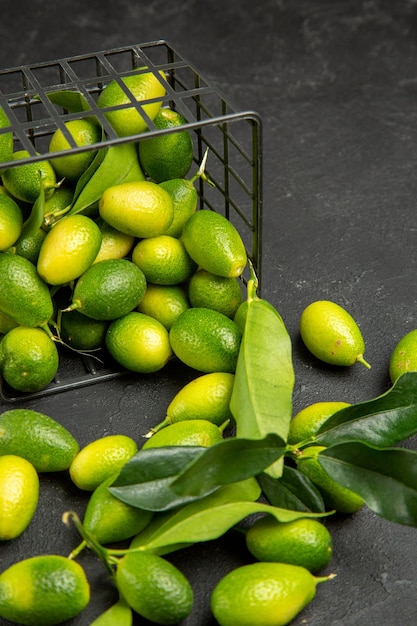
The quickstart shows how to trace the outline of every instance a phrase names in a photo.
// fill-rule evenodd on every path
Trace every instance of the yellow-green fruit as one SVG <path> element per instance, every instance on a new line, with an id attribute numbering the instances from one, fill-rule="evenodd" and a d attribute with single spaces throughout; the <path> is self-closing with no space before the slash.
<path id="1" fill-rule="evenodd" d="M 182 240 L 190 256 L 201 268 L 218 275 L 229 277 L 239 277 L 243 272 L 247 263 L 247 257 L 245 248 L 239 232 L 233 224 L 222 215 L 210 210 L 200 210 L 191 215 L 183 227 Z"/>
<path id="2" fill-rule="evenodd" d="M 135 612 L 152 622 L 163 625 L 178 624 L 190 614 L 193 607 L 193 593 L 192 588 L 185 576 L 171 563 L 164 558 L 151 553 L 143 552 L 133 552 L 124 556 L 118 563 L 116 573 L 116 585 L 122 595 Z"/>
<path id="3" fill-rule="evenodd" d="M 188 294 L 190 302 L 193 307 L 204 307 L 213 309 L 233 319 L 243 299 L 241 284 L 238 278 L 219 276 L 205 270 L 199 269 L 190 279 L 188 285 Z"/>
<path id="4" fill-rule="evenodd" d="M 179 446 L 183 445 L 208 447 L 217 443 L 223 439 L 222 430 L 215 424 L 207 420 L 200 419 L 183 421 L 170 424 L 157 432 L 147 439 L 141 449 L 144 449 L 167 446 Z"/>
<path id="5" fill-rule="evenodd" d="M 128 235 L 119 231 L 108 224 L 101 218 L 97 218 L 97 224 L 100 228 L 102 239 L 100 249 L 94 261 L 94 263 L 110 259 L 121 259 L 127 256 L 133 247 L 135 239 L 132 235 Z"/>
<path id="6" fill-rule="evenodd" d="M 369 364 L 363 358 L 365 347 L 364 339 L 358 326 L 350 314 L 341 306 L 333 302 L 325 300 L 320 300 L 312 303 L 305 308 L 300 319 L 300 331 L 301 337 L 306 347 L 315 357 L 324 362 L 339 366 L 351 366 L 356 362 L 360 362 L 369 368 Z"/>
<path id="7" fill-rule="evenodd" d="M 197 268 L 195 263 L 188 254 L 182 242 L 177 238 L 166 235 L 158 235 L 160 236 L 147 238 L 139 241 L 134 248 L 132 252 L 132 261 L 143 271 L 148 282 L 155 284 L 168 285 L 175 285 L 185 282 L 194 273 Z"/>
<path id="8" fill-rule="evenodd" d="M 106 334 L 106 346 L 109 352 L 116 361 L 128 370 L 144 374 L 153 373 L 162 369 L 172 356 L 172 352 L 167 329 L 157 320 L 147 315 L 137 312 L 132 312 L 112 322 Z"/>
<path id="9" fill-rule="evenodd" d="M 99 214 L 109 224 L 123 233 L 139 238 L 152 237 L 164 234 L 172 223 L 174 213 L 173 202 L 169 193 L 155 183 L 146 180 L 123 183 L 107 188 L 104 192 L 99 202 Z"/>
<path id="10" fill-rule="evenodd" d="M 66 216 L 59 220 L 48 233 L 40 249 L 37 265 L 39 276 L 47 283 L 51 285 L 61 285 L 72 281 L 79 277 L 90 267 L 97 255 L 101 244 L 101 233 L 99 227 L 91 218 L 78 214 Z"/>
<path id="11" fill-rule="evenodd" d="M 37 328 L 18 326 L 8 332 L 2 340 L 1 349 L 0 371 L 3 378 L 13 389 L 23 392 L 36 392 L 46 387 L 53 380 L 57 373 L 59 364 L 59 354 L 55 343 L 44 330 Z"/>
<path id="12" fill-rule="evenodd" d="M 139 142 L 138 147 L 141 165 L 151 179 L 158 183 L 177 178 L 182 178 L 188 173 L 193 161 L 193 146 L 190 131 L 184 130 L 143 139 Z M 180 127 L 186 123 L 185 119 L 176 111 L 164 107 L 159 110 L 153 121 L 157 130 L 170 129 Z"/>
<path id="13" fill-rule="evenodd" d="M 22 213 L 17 203 L 10 197 L 0 193 L 0 250 L 2 251 L 6 250 L 14 244 L 18 239 L 22 231 L 23 219 Z"/>
<path id="14" fill-rule="evenodd" d="M 146 101 L 164 97 L 166 92 L 165 85 L 166 78 L 164 72 L 160 71 L 158 76 L 149 71 L 141 72 L 124 77 L 122 80 L 129 92 L 129 96 L 116 80 L 111 81 L 103 90 L 97 100 L 97 106 L 101 108 L 114 107 L 132 103 L 132 107 L 122 108 L 106 112 L 105 116 L 120 137 L 134 135 L 144 132 L 148 128 L 146 120 L 141 114 L 136 105 L 136 101 L 140 103 L 144 112 L 152 121 L 162 106 L 162 100 L 158 100 L 144 104 Z M 140 68 L 141 71 L 148 68 Z"/>
<path id="15" fill-rule="evenodd" d="M 152 517 L 153 513 L 148 511 L 137 508 L 123 502 L 111 494 L 109 487 L 112 483 L 115 477 L 111 477 L 107 479 L 96 488 L 89 499 L 83 520 L 83 527 L 101 544 L 105 544 L 119 542 L 131 538 L 145 528 Z"/>
<path id="16" fill-rule="evenodd" d="M 90 150 L 82 152 L 71 152 L 70 154 L 51 159 L 51 162 L 58 176 L 72 182 L 76 181 L 84 172 L 88 167 L 94 158 L 97 150 Z M 77 120 L 71 120 L 64 123 L 66 129 L 72 140 L 74 147 L 87 146 L 100 142 L 101 138 L 101 130 L 100 126 L 86 119 L 81 119 Z M 58 128 L 51 137 L 49 145 L 49 152 L 52 153 L 71 150 L 73 146 L 62 130 Z"/>
<path id="17" fill-rule="evenodd" d="M 46 236 L 46 232 L 41 227 L 33 233 L 27 235 L 23 232 L 14 245 L 15 254 L 22 256 L 28 260 L 36 266 L 40 250 Z"/>
<path id="18" fill-rule="evenodd" d="M 196 212 L 198 200 L 198 193 L 191 180 L 183 179 L 170 179 L 160 183 L 160 186 L 170 194 L 173 201 L 173 207 L 174 213 L 172 222 L 165 234 L 175 237 L 181 237 L 184 225 L 190 216 Z"/>
<path id="19" fill-rule="evenodd" d="M 174 353 L 186 365 L 204 373 L 217 372 L 235 372 L 242 334 L 237 325 L 225 315 L 211 309 L 201 308 L 190 308 L 180 315 L 169 331 L 170 342 Z"/>
<path id="20" fill-rule="evenodd" d="M 247 548 L 258 561 L 287 563 L 304 567 L 313 573 L 319 572 L 329 564 L 333 551 L 331 534 L 321 521 L 310 518 L 302 518 L 288 522 L 279 522 L 273 517 L 268 515 L 255 521 L 253 525 L 249 528 L 245 535 Z"/>
<path id="21" fill-rule="evenodd" d="M 0 414 L 0 456 L 11 454 L 24 458 L 31 463 L 37 472 L 56 472 L 68 469 L 72 461 L 79 450 L 79 444 L 67 429 L 53 418 L 39 412 L 29 409 L 11 409 Z"/>
<path id="22" fill-rule="evenodd" d="M 39 480 L 37 472 L 31 463 L 25 459 L 15 455 L 9 454 L 0 457 L 0 540 L 2 541 L 14 539 L 23 533 L 31 521 L 38 505 L 39 491 Z M 0 574 L 0 615 L 2 615 L 1 578 Z"/>
<path id="23" fill-rule="evenodd" d="M 317 459 L 318 454 L 326 448 L 323 446 L 311 446 L 304 449 L 301 456 L 297 458 L 297 466 L 301 473 L 308 477 L 319 489 L 323 497 L 327 510 L 335 510 L 341 513 L 352 514 L 360 510 L 364 504 L 363 498 L 351 490 L 344 487 L 332 479 L 323 468 Z"/>
<path id="24" fill-rule="evenodd" d="M 76 310 L 61 313 L 60 336 L 63 342 L 72 348 L 83 351 L 96 350 L 105 346 L 105 336 L 110 322 L 103 320 L 97 320 L 90 318 Z"/>
<path id="25" fill-rule="evenodd" d="M 133 439 L 125 435 L 110 435 L 94 440 L 82 448 L 74 458 L 69 469 L 71 479 L 78 488 L 88 491 L 94 491 L 102 482 L 118 473 L 123 466 L 137 451 L 137 444 Z"/>
<path id="26" fill-rule="evenodd" d="M 290 623 L 315 596 L 317 583 L 326 579 L 314 577 L 306 568 L 290 564 L 257 562 L 239 567 L 226 574 L 217 584 L 212 593 L 210 602 L 212 613 L 220 626 L 284 626 Z"/>
<path id="27" fill-rule="evenodd" d="M 148 284 L 144 295 L 137 307 L 138 311 L 154 318 L 160 322 L 169 331 L 173 324 L 180 314 L 189 308 L 190 306 L 185 290 L 182 285 L 160 285 Z"/>
<path id="28" fill-rule="evenodd" d="M 305 441 L 315 436 L 322 425 L 326 422 L 329 417 L 338 411 L 349 406 L 350 403 L 334 401 L 312 403 L 300 410 L 292 419 L 289 427 L 288 442 L 291 446 Z"/>
<path id="29" fill-rule="evenodd" d="M 9 168 L 3 172 L 2 177 L 3 184 L 11 195 L 19 200 L 29 203 L 34 203 L 39 196 L 42 186 L 45 193 L 45 198 L 49 198 L 54 192 L 57 183 L 55 171 L 49 160 L 40 160 L 19 164 Z M 13 153 L 13 161 L 17 161 L 29 158 L 30 156 L 29 152 L 25 150 L 20 150 Z"/>
<path id="30" fill-rule="evenodd" d="M 90 597 L 90 587 L 84 571 L 79 563 L 66 557 L 58 555 L 39 555 L 15 563 L 0 574 L 0 616 L 13 622 L 29 626 L 54 626 L 74 617 L 83 611 L 89 603 Z"/>
<path id="31" fill-rule="evenodd" d="M 11 132 L 0 133 L 0 162 L 6 162 L 12 160 L 13 148 L 13 133 Z M 0 105 L 0 128 L 5 128 L 10 126 L 10 121 L 8 117 L 3 108 Z"/>
<path id="32" fill-rule="evenodd" d="M 401 338 L 395 347 L 392 353 L 389 364 L 389 374 L 391 382 L 394 383 L 398 378 L 402 374 L 409 371 L 417 371 L 417 329 L 413 329 Z"/>
<path id="33" fill-rule="evenodd" d="M 0 274 L 3 278 L 0 282 L 0 311 L 19 324 L 32 327 L 44 325 L 49 321 L 53 313 L 53 303 L 48 287 L 39 276 L 34 265 L 28 260 L 18 255 L 9 254 L 0 252 Z"/>

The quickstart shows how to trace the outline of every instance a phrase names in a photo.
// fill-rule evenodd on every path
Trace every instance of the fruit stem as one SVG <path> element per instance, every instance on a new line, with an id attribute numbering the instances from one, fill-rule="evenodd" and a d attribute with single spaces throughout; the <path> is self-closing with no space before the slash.
<path id="1" fill-rule="evenodd" d="M 67 526 L 71 522 L 73 523 L 83 540 L 81 549 L 87 547 L 93 551 L 104 564 L 111 576 L 115 574 L 112 567 L 112 561 L 107 549 L 105 548 L 94 539 L 84 527 L 75 511 L 67 511 L 62 515 L 62 520 Z M 74 558 L 78 554 L 80 546 L 69 554 L 69 558 Z"/>
<path id="2" fill-rule="evenodd" d="M 166 418 L 154 427 L 152 427 L 143 437 L 150 439 L 155 433 L 172 423 L 170 418 L 167 415 Z"/>
<path id="3" fill-rule="evenodd" d="M 334 573 L 328 574 L 330 575 L 319 577 L 315 577 L 316 584 L 319 584 L 323 582 L 327 582 L 327 581 L 331 580 L 337 576 L 338 575 Z"/>
<path id="4" fill-rule="evenodd" d="M 367 369 L 370 369 L 371 367 L 371 365 L 364 359 L 363 354 L 361 354 L 356 357 L 356 361 L 363 364 Z"/>

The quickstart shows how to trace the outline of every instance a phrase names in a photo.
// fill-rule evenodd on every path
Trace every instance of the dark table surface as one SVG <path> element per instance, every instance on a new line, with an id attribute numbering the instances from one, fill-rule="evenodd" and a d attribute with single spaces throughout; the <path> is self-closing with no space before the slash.
<path id="1" fill-rule="evenodd" d="M 295 374 L 294 412 L 312 402 L 323 400 L 363 401 L 379 395 L 389 388 L 388 365 L 391 351 L 402 336 L 417 325 L 416 201 L 417 197 L 417 4 L 412 0 L 289 0 L 184 2 L 71 0 L 50 3 L 45 0 L 2 0 L 0 27 L 0 67 L 5 68 L 160 39 L 168 40 L 241 109 L 254 109 L 262 116 L 264 152 L 263 295 L 279 309 L 293 340 Z M 330 568 L 338 577 L 319 588 L 316 598 L 293 623 L 319 626 L 413 626 L 417 621 L 417 545 L 415 529 L 390 523 L 365 508 L 354 516 L 329 519 L 335 553 Z M 122 432 L 140 439 L 146 426 L 161 420 L 161 405 L 181 384 L 181 376 L 174 371 L 140 382 L 132 376 L 18 404 L 50 414 L 71 429 L 82 445 L 105 434 Z M 316 299 L 331 299 L 346 307 L 357 320 L 365 338 L 370 371 L 358 364 L 345 370 L 318 364 L 301 346 L 297 325 L 304 306 Z M 32 524 L 21 537 L 0 547 L 0 569 L 19 559 L 44 552 L 68 553 L 76 544 L 76 532 L 63 526 L 60 515 L 71 506 L 82 512 L 87 498 L 80 498 L 68 480 L 42 476 L 40 504 Z M 171 558 L 191 579 L 196 595 L 195 610 L 184 623 L 188 626 L 208 626 L 215 623 L 209 612 L 209 592 L 220 577 L 248 558 L 241 541 L 232 534 L 216 542 L 178 552 Z M 87 626 L 116 597 L 101 565 L 92 554 L 81 555 L 93 588 L 92 604 L 70 625 Z"/>

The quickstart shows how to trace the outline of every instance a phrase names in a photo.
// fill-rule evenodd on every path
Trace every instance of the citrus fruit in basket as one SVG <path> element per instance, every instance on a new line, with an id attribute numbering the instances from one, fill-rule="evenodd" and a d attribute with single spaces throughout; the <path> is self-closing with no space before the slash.
<path id="1" fill-rule="evenodd" d="M 0 193 L 0 250 L 3 251 L 11 247 L 18 239 L 22 231 L 23 219 L 22 213 L 17 203 L 10 197 Z"/>
<path id="2" fill-rule="evenodd" d="M 70 182 L 75 182 L 86 170 L 94 158 L 97 150 L 90 150 L 82 152 L 71 152 L 71 154 L 55 158 L 51 158 L 50 162 L 54 168 L 59 178 L 64 178 Z M 101 129 L 99 125 L 87 119 L 79 119 L 66 122 L 64 124 L 76 147 L 84 147 L 99 143 L 101 139 Z M 49 146 L 49 152 L 53 153 L 64 151 L 70 151 L 73 147 L 67 137 L 65 136 L 64 131 L 59 128 L 53 134 L 50 139 Z"/>
<path id="3" fill-rule="evenodd" d="M 351 315 L 342 307 L 336 303 L 325 300 L 319 300 L 310 304 L 303 310 L 300 320 L 300 332 L 302 340 L 309 351 L 317 358 L 326 363 L 341 366 L 351 366 L 356 362 L 360 362 L 369 368 L 369 364 L 364 359 L 365 343 L 359 327 Z"/>
<path id="4" fill-rule="evenodd" d="M 139 238 L 152 237 L 164 234 L 172 223 L 174 211 L 172 198 L 169 193 L 160 186 L 150 181 L 132 181 L 134 182 L 123 183 L 107 188 L 104 192 L 99 202 L 99 214 L 109 224 L 122 232 Z"/>
<path id="5" fill-rule="evenodd" d="M 329 564 L 332 556 L 332 538 L 330 533 L 323 523 L 315 519 L 309 518 L 302 518 L 288 522 L 279 522 L 273 517 L 269 515 L 257 519 L 247 531 L 245 537 L 248 550 L 258 561 L 288 563 L 304 567 L 313 573 L 319 572 Z"/>
<path id="6" fill-rule="evenodd" d="M 195 271 L 197 267 L 195 263 L 190 257 L 183 244 L 179 239 L 166 235 L 160 235 L 140 240 L 135 246 L 132 252 L 132 260 L 143 272 L 148 282 L 155 284 L 168 285 L 173 285 L 185 282 Z"/>
<path id="7" fill-rule="evenodd" d="M 93 491 L 105 480 L 118 473 L 123 466 L 137 451 L 137 444 L 131 437 L 124 435 L 107 435 L 89 443 L 80 450 L 74 458 L 69 468 L 70 476 L 75 485 L 80 489 L 88 491 Z"/>
<path id="8" fill-rule="evenodd" d="M 349 403 L 338 401 L 325 401 L 310 404 L 299 411 L 292 419 L 290 423 L 288 437 L 288 443 L 294 445 L 307 440 L 315 436 L 320 428 L 327 420 L 333 414 L 349 405 Z"/>
<path id="9" fill-rule="evenodd" d="M 0 457 L 0 541 L 10 540 L 20 536 L 30 523 L 37 508 L 39 495 L 39 480 L 37 472 L 31 463 L 25 459 L 13 454 L 8 454 Z M 2 595 L 0 591 L 0 616 L 1 614 L 1 601 Z"/>
<path id="10" fill-rule="evenodd" d="M 175 237 L 180 237 L 185 223 L 188 219 L 197 209 L 198 195 L 197 191 L 192 181 L 181 178 L 175 178 L 160 183 L 160 186 L 170 194 L 173 201 L 173 219 L 171 224 L 165 234 Z"/>
<path id="11" fill-rule="evenodd" d="M 331 577 L 316 577 L 305 568 L 289 564 L 257 562 L 239 567 L 226 574 L 217 584 L 212 593 L 210 602 L 212 613 L 220 626 L 284 626 L 288 624 L 312 601 L 316 594 L 316 585 L 329 579 Z"/>
<path id="12" fill-rule="evenodd" d="M 0 162 L 12 161 L 13 147 L 13 133 L 11 132 L 0 133 Z M 0 128 L 5 128 L 10 126 L 10 121 L 8 117 L 3 108 L 0 105 Z"/>
<path id="13" fill-rule="evenodd" d="M 159 624 L 178 624 L 190 614 L 193 606 L 193 593 L 192 588 L 188 581 L 178 568 L 164 558 L 151 553 L 141 552 L 126 554 L 118 563 L 115 580 L 117 588 L 130 606 L 140 615 L 150 621 Z"/>
<path id="14" fill-rule="evenodd" d="M 0 414 L 0 456 L 7 454 L 13 454 L 23 458 L 30 462 L 38 472 L 56 472 L 68 469 L 73 459 L 79 450 L 79 444 L 67 429 L 53 418 L 34 410 L 28 409 L 11 409 Z"/>
<path id="15" fill-rule="evenodd" d="M 101 544 L 107 544 L 122 541 L 130 538 L 139 533 L 149 522 L 153 514 L 152 512 L 134 507 L 113 496 L 108 487 L 112 484 L 114 477 L 110 477 L 101 483 L 94 491 L 91 495 L 86 508 L 83 520 L 83 527 Z"/>
<path id="16" fill-rule="evenodd" d="M 144 449 L 168 446 L 196 446 L 209 447 L 219 442 L 223 439 L 222 429 L 212 422 L 202 419 L 196 419 L 177 422 L 168 425 L 154 433 L 151 437 L 146 440 L 142 447 Z"/>
<path id="17" fill-rule="evenodd" d="M 105 336 L 109 325 L 109 321 L 101 320 L 97 320 L 90 318 L 76 310 L 65 312 L 61 315 L 60 327 L 60 337 L 65 344 L 76 350 L 84 351 L 97 350 L 105 346 Z"/>
<path id="18" fill-rule="evenodd" d="M 35 265 L 36 265 L 43 242 L 46 236 L 46 232 L 40 227 L 36 232 L 27 235 L 23 234 L 19 237 L 14 246 L 15 254 L 19 255 L 25 258 Z"/>
<path id="19" fill-rule="evenodd" d="M 57 373 L 59 364 L 59 354 L 55 343 L 42 328 L 18 326 L 8 332 L 4 337 L 1 344 L 0 365 L 0 372 L 2 377 L 13 389 L 23 392 L 35 392 L 42 389 L 52 382 Z"/>
<path id="20" fill-rule="evenodd" d="M 190 278 L 188 285 L 188 295 L 190 302 L 193 307 L 203 307 L 210 308 L 222 313 L 228 317 L 233 318 L 242 302 L 243 298 L 242 290 L 240 281 L 236 278 L 220 276 L 207 271 L 200 269 Z"/>
<path id="21" fill-rule="evenodd" d="M 222 215 L 208 209 L 195 212 L 186 222 L 183 229 L 182 240 L 190 256 L 201 268 L 220 276 L 237 277 L 241 275 L 247 264 L 247 257 L 245 247 L 238 231 L 234 225 Z"/>
<path id="22" fill-rule="evenodd" d="M 135 238 L 131 235 L 123 233 L 110 225 L 101 218 L 97 218 L 96 222 L 100 229 L 102 238 L 100 249 L 94 261 L 96 263 L 103 260 L 124 258 L 129 254 L 135 242 Z"/>
<path id="23" fill-rule="evenodd" d="M 57 182 L 56 172 L 48 159 L 24 163 L 19 165 L 17 161 L 30 157 L 29 151 L 23 150 L 19 150 L 13 153 L 13 159 L 16 163 L 16 165 L 5 170 L 2 174 L 2 178 L 3 184 L 7 190 L 14 198 L 29 203 L 34 203 L 37 199 L 40 193 L 42 186 L 45 192 L 45 198 L 49 197 L 54 193 Z"/>
<path id="24" fill-rule="evenodd" d="M 121 365 L 128 370 L 143 374 L 156 372 L 163 368 L 172 356 L 172 352 L 167 329 L 156 319 L 142 313 L 134 311 L 112 322 L 106 334 L 106 347 L 113 358 Z"/>
<path id="25" fill-rule="evenodd" d="M 160 285 L 148 284 L 144 295 L 137 307 L 137 310 L 156 319 L 160 322 L 169 330 L 179 315 L 190 307 L 190 305 L 184 287 L 180 285 Z"/>
<path id="26" fill-rule="evenodd" d="M 174 323 L 169 332 L 169 336 L 173 352 L 186 365 L 204 373 L 217 372 L 235 372 L 242 334 L 237 325 L 225 315 L 211 309 L 196 307 L 187 310 L 180 315 Z"/>
<path id="27" fill-rule="evenodd" d="M 70 206 L 72 202 L 74 193 L 74 187 L 64 181 L 64 183 L 59 186 L 50 197 L 45 200 L 44 211 L 45 215 L 53 214 L 57 214 L 59 215 L 65 213 Z"/>
<path id="28" fill-rule="evenodd" d="M 141 165 L 150 178 L 157 183 L 176 178 L 184 178 L 188 172 L 193 162 L 193 145 L 190 131 L 184 130 L 142 139 L 138 144 L 139 158 Z M 185 119 L 176 111 L 169 108 L 163 107 L 158 112 L 153 121 L 157 130 L 162 130 L 180 127 L 186 123 Z"/>
<path id="29" fill-rule="evenodd" d="M 394 383 L 401 374 L 410 371 L 417 371 L 417 329 L 413 329 L 403 336 L 396 345 L 391 355 L 389 365 L 389 374 L 391 382 Z"/>
<path id="30" fill-rule="evenodd" d="M 66 557 L 58 555 L 39 555 L 15 563 L 0 574 L 0 616 L 16 623 L 31 626 L 52 626 L 73 618 L 86 608 L 90 599 L 90 587 L 84 571 L 79 563 Z"/>
<path id="31" fill-rule="evenodd" d="M 101 231 L 95 222 L 87 216 L 79 214 L 65 216 L 57 222 L 47 234 L 40 250 L 37 265 L 39 276 L 47 283 L 51 285 L 62 285 L 74 280 L 83 274 L 93 262 L 97 255 L 101 244 Z"/>
<path id="32" fill-rule="evenodd" d="M 127 259 L 109 259 L 91 265 L 83 275 L 78 279 L 74 288 L 71 305 L 65 311 L 74 309 L 95 320 L 108 321 L 124 316 L 135 308 L 141 300 L 146 290 L 146 279 L 142 271 L 133 263 Z"/>
<path id="33" fill-rule="evenodd" d="M 155 117 L 162 105 L 162 99 L 166 92 L 166 77 L 162 70 L 157 75 L 143 67 L 137 73 L 123 77 L 119 80 L 115 79 L 108 83 L 100 94 L 97 100 L 97 106 L 101 108 L 116 107 L 132 103 L 136 106 L 122 108 L 103 113 L 106 118 L 119 136 L 124 137 L 141 133 L 149 127 L 146 119 L 136 105 L 136 101 L 142 106 L 145 113 L 152 121 Z M 145 103 L 145 101 L 154 99 L 157 101 Z M 121 83 L 125 85 L 125 90 Z"/>
<path id="34" fill-rule="evenodd" d="M 53 303 L 48 287 L 39 276 L 34 265 L 28 260 L 16 254 L 9 254 L 0 252 L 0 274 L 3 278 L 0 282 L 0 311 L 19 324 L 27 326 L 39 326 L 48 322 L 53 313 Z"/>
<path id="35" fill-rule="evenodd" d="M 324 502 L 328 510 L 335 510 L 341 513 L 351 514 L 360 510 L 364 504 L 362 497 L 333 480 L 322 467 L 317 458 L 318 454 L 326 448 L 323 446 L 311 446 L 302 450 L 302 454 L 297 459 L 297 467 L 299 471 L 309 478 L 318 488 L 323 497 Z"/>

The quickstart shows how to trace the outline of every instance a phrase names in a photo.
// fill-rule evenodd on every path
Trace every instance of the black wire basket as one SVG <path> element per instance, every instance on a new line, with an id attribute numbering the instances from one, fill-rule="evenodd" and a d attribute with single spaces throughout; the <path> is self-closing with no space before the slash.
<path id="1" fill-rule="evenodd" d="M 229 219 L 238 229 L 261 285 L 262 238 L 262 128 L 260 116 L 255 111 L 239 111 L 229 103 L 219 89 L 210 83 L 197 69 L 165 40 L 128 46 L 46 62 L 0 70 L 0 103 L 12 125 L 1 129 L 0 133 L 13 132 L 15 150 L 27 150 L 28 158 L 2 163 L 2 169 L 68 154 L 69 152 L 49 152 L 50 136 L 59 128 L 64 133 L 74 153 L 130 142 L 138 142 L 145 137 L 165 134 L 174 131 L 157 129 L 143 108 L 150 100 L 138 103 L 126 88 L 122 79 L 144 68 L 158 76 L 161 69 L 167 77 L 166 95 L 163 99 L 163 105 L 173 108 L 187 121 L 180 129 L 188 129 L 192 134 L 195 171 L 208 153 L 205 173 L 212 184 L 207 184 L 200 178 L 198 182 L 199 207 L 219 212 Z M 1 381 L 1 398 L 7 402 L 42 396 L 122 375 L 124 371 L 112 362 L 65 351 L 60 357 L 59 371 L 54 381 L 39 392 L 26 394 L 14 391 Z M 110 109 L 101 109 L 96 104 L 98 96 L 105 86 L 115 79 L 131 99 L 129 104 L 111 108 L 135 107 L 146 120 L 149 130 L 145 133 L 123 137 L 118 136 L 104 114 Z M 101 143 L 78 147 L 64 125 L 66 121 L 93 116 L 106 133 Z M 59 91 L 79 93 L 88 105 L 88 110 L 72 112 L 59 105 Z M 241 279 L 246 282 L 245 273 Z"/>

